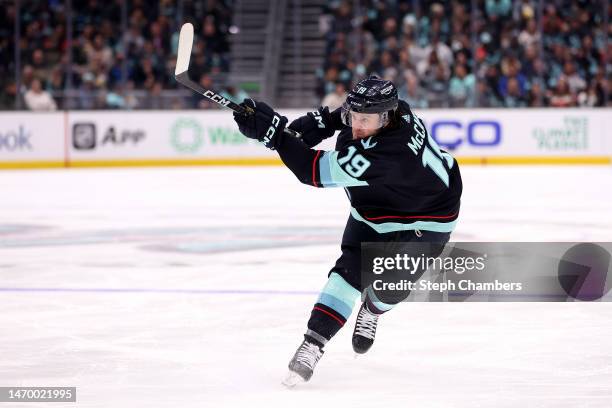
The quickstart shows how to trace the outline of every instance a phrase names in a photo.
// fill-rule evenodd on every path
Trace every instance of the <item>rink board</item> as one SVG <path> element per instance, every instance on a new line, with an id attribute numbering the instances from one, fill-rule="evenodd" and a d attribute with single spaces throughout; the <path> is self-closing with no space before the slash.
<path id="1" fill-rule="evenodd" d="M 277 165 L 282 163 L 275 153 L 240 135 L 229 111 L 209 111 L 72 111 L 52 113 L 0 113 L 0 168 L 91 167 L 124 166 L 226 165 Z M 441 147 L 453 153 L 461 164 L 508 164 L 521 165 L 544 164 L 591 164 L 608 165 L 612 163 L 612 142 L 606 133 L 611 111 L 607 109 L 459 109 L 447 110 L 432 109 L 417 112 L 426 124 L 431 135 Z M 299 116 L 304 111 L 283 110 L 290 120 Z M 333 149 L 334 138 L 321 143 L 320 149 Z"/>

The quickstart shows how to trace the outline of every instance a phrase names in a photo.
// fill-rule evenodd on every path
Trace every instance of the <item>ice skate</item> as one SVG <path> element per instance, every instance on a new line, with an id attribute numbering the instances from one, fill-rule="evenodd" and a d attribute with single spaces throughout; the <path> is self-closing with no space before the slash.
<path id="1" fill-rule="evenodd" d="M 298 384 L 309 381 L 313 374 L 314 368 L 324 352 L 318 345 L 305 340 L 304 340 L 296 352 L 289 364 L 289 372 L 283 381 L 283 384 L 288 387 L 293 387 Z"/>
<path id="2" fill-rule="evenodd" d="M 365 303 L 363 303 L 358 314 L 352 338 L 352 343 L 354 351 L 359 354 L 364 354 L 370 349 L 373 344 L 375 337 L 378 319 L 380 315 L 372 313 L 369 311 Z"/>

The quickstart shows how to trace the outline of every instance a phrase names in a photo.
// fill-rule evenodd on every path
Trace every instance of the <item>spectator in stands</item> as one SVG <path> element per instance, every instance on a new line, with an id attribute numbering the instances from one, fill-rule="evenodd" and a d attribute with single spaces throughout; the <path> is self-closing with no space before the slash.
<path id="1" fill-rule="evenodd" d="M 498 84 L 499 78 L 499 70 L 496 64 L 489 65 L 485 65 L 486 70 L 481 80 L 482 85 L 479 86 L 478 94 L 482 96 L 482 98 L 479 103 L 481 106 L 492 107 L 500 106 L 503 97 L 499 92 L 499 88 Z"/>
<path id="2" fill-rule="evenodd" d="M 424 91 L 420 85 L 415 73 L 411 70 L 404 70 L 404 80 L 403 84 L 399 86 L 398 93 L 399 98 L 407 102 L 412 108 L 428 108 L 428 102 L 424 93 Z"/>
<path id="3" fill-rule="evenodd" d="M 570 107 L 575 105 L 575 98 L 570 91 L 570 89 L 565 77 L 561 76 L 557 81 L 554 91 L 548 93 L 551 95 L 549 97 L 550 105 L 554 107 Z"/>
<path id="4" fill-rule="evenodd" d="M 537 29 L 536 21 L 533 18 L 528 20 L 526 26 L 519 35 L 518 39 L 518 43 L 525 49 L 529 47 L 536 47 L 540 40 L 540 35 Z"/>
<path id="5" fill-rule="evenodd" d="M 320 105 L 329 107 L 329 110 L 332 111 L 342 106 L 347 96 L 345 83 L 341 82 L 336 82 L 336 86 L 333 92 L 327 94 Z"/>
<path id="6" fill-rule="evenodd" d="M 444 71 L 446 71 L 446 66 L 441 63 L 438 56 L 437 51 L 431 50 L 427 59 L 421 61 L 416 67 L 417 74 L 426 81 L 432 80 L 435 75 L 435 72 L 438 66 L 441 66 Z"/>
<path id="7" fill-rule="evenodd" d="M 491 18 L 504 17 L 506 16 L 511 12 L 512 4 L 510 0 L 486 0 L 485 3 L 487 15 Z"/>
<path id="8" fill-rule="evenodd" d="M 6 82 L 0 92 L 0 109 L 5 109 L 10 107 L 11 108 L 15 106 L 17 95 L 17 88 L 15 83 L 11 81 L 12 82 Z"/>
<path id="9" fill-rule="evenodd" d="M 433 68 L 433 77 L 429 76 L 426 80 L 427 97 L 429 106 L 434 108 L 447 107 L 448 105 L 448 83 L 447 72 L 444 66 L 440 62 Z"/>
<path id="10" fill-rule="evenodd" d="M 505 107 L 514 108 L 525 107 L 527 106 L 527 102 L 521 89 L 519 81 L 516 77 L 510 77 L 507 81 L 506 90 L 503 99 Z"/>
<path id="11" fill-rule="evenodd" d="M 31 64 L 33 71 L 33 75 L 38 78 L 47 78 L 50 72 L 50 67 L 47 61 L 46 61 L 44 53 L 42 49 L 35 49 L 32 53 L 31 60 Z"/>
<path id="12" fill-rule="evenodd" d="M 326 95 L 331 92 L 333 92 L 335 88 L 335 84 L 340 81 L 340 74 L 339 70 L 337 66 L 330 66 L 326 71 L 323 79 L 323 83 L 322 88 L 319 93 L 321 95 Z"/>
<path id="13" fill-rule="evenodd" d="M 574 63 L 570 61 L 566 61 L 564 65 L 563 71 L 563 75 L 567 81 L 571 94 L 577 94 L 581 91 L 585 90 L 587 86 L 586 80 L 577 73 L 576 67 Z"/>
<path id="14" fill-rule="evenodd" d="M 347 35 L 346 41 L 348 54 L 351 59 L 357 61 L 364 66 L 368 66 L 373 62 L 376 57 L 377 47 L 377 43 L 374 37 L 370 31 L 365 30 L 363 24 L 358 24 L 356 28 Z"/>
<path id="15" fill-rule="evenodd" d="M 34 78 L 31 83 L 30 89 L 25 93 L 24 98 L 25 103 L 28 109 L 34 111 L 53 111 L 57 110 L 57 106 L 52 96 L 47 92 L 42 89 L 42 85 L 40 79 Z"/>
<path id="16" fill-rule="evenodd" d="M 516 80 L 516 84 L 518 87 L 518 91 L 521 97 L 526 93 L 527 81 L 524 75 L 520 71 L 520 63 L 517 57 L 503 59 L 501 64 L 503 73 L 499 80 L 498 86 L 500 95 L 505 98 L 508 93 L 508 84 L 512 79 Z"/>
<path id="17" fill-rule="evenodd" d="M 580 71 L 584 72 L 585 78 L 590 80 L 595 75 L 602 60 L 602 53 L 594 47 L 593 36 L 587 33 L 582 37 L 581 46 L 576 51 L 576 61 L 580 68 Z"/>
<path id="18" fill-rule="evenodd" d="M 205 45 L 207 53 L 211 55 L 212 66 L 210 71 L 217 72 L 226 71 L 229 67 L 226 59 L 226 55 L 229 50 L 225 34 L 219 32 L 218 30 L 213 16 L 205 16 L 202 32 L 202 40 Z"/>
<path id="19" fill-rule="evenodd" d="M 416 20 L 414 16 L 410 14 L 403 18 L 403 36 L 401 42 L 401 50 L 408 50 L 408 56 L 411 63 L 416 68 L 421 62 L 429 57 L 430 53 L 423 47 L 419 43 L 416 38 L 415 32 Z"/>
<path id="20" fill-rule="evenodd" d="M 542 72 L 539 72 L 538 64 L 542 61 L 538 59 L 538 52 L 536 46 L 532 44 L 524 48 L 523 57 L 521 63 L 521 70 L 524 74 L 526 78 L 530 79 L 538 76 L 542 74 Z"/>
<path id="21" fill-rule="evenodd" d="M 541 83 L 539 82 L 533 82 L 527 96 L 527 105 L 530 107 L 541 107 L 547 105 L 544 93 L 543 94 Z"/>
<path id="22" fill-rule="evenodd" d="M 449 83 L 449 93 L 451 106 L 458 107 L 463 106 L 470 107 L 474 107 L 475 80 L 474 75 L 468 73 L 466 67 L 460 64 L 455 66 L 454 74 Z"/>
<path id="23" fill-rule="evenodd" d="M 594 107 L 599 106 L 599 98 L 596 87 L 596 84 L 591 84 L 588 90 L 579 93 L 577 99 L 578 106 L 583 107 Z"/>
<path id="24" fill-rule="evenodd" d="M 385 19 L 383 23 L 382 31 L 381 36 L 381 41 L 384 50 L 395 51 L 397 48 L 397 40 L 399 32 L 397 20 L 395 16 L 391 17 L 391 16 Z"/>
<path id="25" fill-rule="evenodd" d="M 436 36 L 432 38 L 431 45 L 425 47 L 425 52 L 430 53 L 428 54 L 435 53 L 439 61 L 446 67 L 452 66 L 454 58 L 452 51 L 449 46 L 439 40 L 439 37 Z"/>
<path id="26" fill-rule="evenodd" d="M 380 60 L 376 61 L 368 70 L 370 72 L 378 73 L 383 79 L 395 82 L 398 75 L 397 64 L 393 55 L 391 51 L 386 50 L 381 53 Z"/>
<path id="27" fill-rule="evenodd" d="M 105 90 L 108 84 L 107 72 L 105 65 L 98 59 L 93 59 L 90 63 L 88 68 L 86 72 L 92 75 L 93 81 L 93 88 L 100 90 Z"/>
<path id="28" fill-rule="evenodd" d="M 88 41 L 85 44 L 84 52 L 90 65 L 91 64 L 101 65 L 105 67 L 111 67 L 113 60 L 113 53 L 111 49 L 105 41 L 103 36 L 100 34 L 96 34 L 92 42 Z"/>
<path id="29" fill-rule="evenodd" d="M 29 89 L 31 85 L 31 83 L 35 77 L 34 70 L 32 66 L 30 65 L 25 65 L 22 71 L 21 78 L 21 83 L 24 88 L 19 91 L 21 92 L 25 92 L 25 90 Z"/>
<path id="30" fill-rule="evenodd" d="M 148 58 L 141 58 L 138 65 L 135 70 L 132 77 L 136 86 L 136 87 L 140 87 L 145 88 L 149 87 L 160 77 L 160 73 L 156 71 L 151 60 Z"/>
<path id="31" fill-rule="evenodd" d="M 606 106 L 605 97 L 606 93 L 606 89 L 608 89 L 608 96 L 610 91 L 609 88 L 610 83 L 608 78 L 605 74 L 605 67 L 599 67 L 595 76 L 592 81 L 595 87 L 595 90 L 598 96 L 598 102 L 596 106 Z M 609 104 L 609 98 L 608 100 L 608 106 Z"/>
<path id="32" fill-rule="evenodd" d="M 343 0 L 337 8 L 335 12 L 335 17 L 332 24 L 332 29 L 331 34 L 340 33 L 346 33 L 350 32 L 353 26 L 352 23 L 353 18 L 351 6 L 347 0 Z"/>
<path id="33" fill-rule="evenodd" d="M 536 14 L 536 8 L 535 10 L 536 5 L 534 0 L 519 0 L 513 2 L 513 18 L 515 21 L 524 20 L 529 20 L 534 18 Z"/>

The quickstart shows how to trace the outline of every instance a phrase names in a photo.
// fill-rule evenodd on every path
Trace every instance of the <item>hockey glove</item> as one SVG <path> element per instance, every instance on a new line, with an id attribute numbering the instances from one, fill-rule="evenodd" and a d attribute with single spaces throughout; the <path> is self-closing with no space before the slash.
<path id="1" fill-rule="evenodd" d="M 263 102 L 251 100 L 246 98 L 240 106 L 251 107 L 255 112 L 254 114 L 243 114 L 234 112 L 233 116 L 235 121 L 238 125 L 240 132 L 248 138 L 255 139 L 261 142 L 267 147 L 274 150 L 279 139 L 279 135 L 283 132 L 288 121 L 287 118 L 274 111 L 271 107 Z"/>
<path id="2" fill-rule="evenodd" d="M 301 134 L 301 140 L 310 147 L 314 147 L 322 141 L 334 135 L 335 131 L 342 128 L 341 115 L 341 110 L 340 108 L 330 113 L 328 107 L 320 107 L 317 111 L 309 112 L 305 115 L 294 120 L 289 126 L 289 128 Z"/>

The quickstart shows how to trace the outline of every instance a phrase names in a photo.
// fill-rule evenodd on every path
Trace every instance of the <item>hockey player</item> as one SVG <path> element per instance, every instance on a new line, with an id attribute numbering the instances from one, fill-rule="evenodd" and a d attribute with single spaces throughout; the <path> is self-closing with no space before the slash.
<path id="1" fill-rule="evenodd" d="M 430 137 L 421 119 L 414 115 L 407 103 L 398 100 L 397 88 L 390 82 L 373 76 L 360 82 L 351 90 L 343 106 L 334 112 L 321 108 L 293 121 L 288 127 L 302 134 L 300 140 L 283 132 L 288 120 L 262 102 L 246 99 L 242 104 L 252 108 L 256 114 L 246 115 L 234 113 L 234 118 L 244 136 L 261 141 L 268 148 L 276 150 L 284 163 L 302 183 L 318 187 L 344 187 L 352 206 L 342 240 L 340 256 L 328 276 L 328 280 L 313 308 L 303 340 L 289 364 L 289 374 L 284 383 L 290 386 L 309 380 L 326 344 L 345 324 L 357 299 L 365 289 L 365 299 L 358 313 L 352 339 L 354 352 L 365 353 L 373 345 L 379 316 L 391 309 L 396 302 L 386 303 L 380 300 L 370 288 L 363 288 L 360 276 L 360 254 L 362 242 L 437 242 L 440 249 L 448 241 L 458 217 L 462 184 L 457 162 Z M 335 151 L 314 150 L 313 146 L 334 135 L 340 129 Z M 441 251 L 427 255 L 438 256 Z"/>

